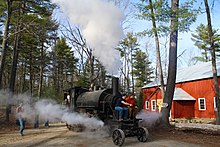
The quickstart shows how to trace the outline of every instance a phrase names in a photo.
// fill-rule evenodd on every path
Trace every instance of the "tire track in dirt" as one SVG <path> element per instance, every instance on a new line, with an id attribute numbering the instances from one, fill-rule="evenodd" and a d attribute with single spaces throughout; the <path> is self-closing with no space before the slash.
<path id="1" fill-rule="evenodd" d="M 15 131 L 5 132 L 0 132 L 0 146 L 18 146 L 24 144 L 22 145 L 29 146 L 30 143 L 30 146 L 36 145 L 35 146 L 42 144 L 39 142 L 46 143 L 48 138 L 48 141 L 61 137 L 66 133 L 68 132 L 68 129 L 64 128 L 66 127 L 61 128 L 57 127 L 50 127 L 52 128 L 41 129 L 43 128 L 35 129 L 25 129 L 24 132 L 24 136 L 20 136 L 19 131 L 20 130 Z M 58 128 L 60 129 L 57 129 Z"/>

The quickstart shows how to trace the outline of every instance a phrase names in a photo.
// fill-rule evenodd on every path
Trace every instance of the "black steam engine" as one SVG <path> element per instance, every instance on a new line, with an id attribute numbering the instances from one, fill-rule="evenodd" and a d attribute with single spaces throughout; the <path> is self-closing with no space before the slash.
<path id="1" fill-rule="evenodd" d="M 119 85 L 118 78 L 113 77 L 112 80 L 112 87 L 113 88 L 94 91 L 89 91 L 88 89 L 81 87 L 75 87 L 68 90 L 64 92 L 64 99 L 67 103 L 69 106 L 70 110 L 75 111 L 81 113 L 86 113 L 91 115 L 100 119 L 104 122 L 104 124 L 109 126 L 111 131 L 112 130 L 113 130 L 112 134 L 112 138 L 115 145 L 119 145 L 120 146 L 124 143 L 125 139 L 125 137 L 136 136 L 140 142 L 146 142 L 146 141 L 148 137 L 148 132 L 146 128 L 140 127 L 138 126 L 140 119 L 136 119 L 135 116 L 127 120 L 120 120 L 119 122 L 118 116 L 118 112 L 114 109 L 116 100 L 121 96 L 121 95 L 118 89 L 119 89 Z M 68 128 L 71 128 L 71 126 L 67 124 Z"/>

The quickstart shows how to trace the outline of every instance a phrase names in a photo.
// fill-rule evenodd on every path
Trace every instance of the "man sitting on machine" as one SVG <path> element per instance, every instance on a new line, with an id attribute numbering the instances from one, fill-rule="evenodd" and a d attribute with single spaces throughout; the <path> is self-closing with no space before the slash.
<path id="1" fill-rule="evenodd" d="M 128 107 L 129 111 L 129 118 L 133 119 L 136 113 L 137 107 L 136 105 L 135 107 L 135 104 L 134 95 L 132 94 L 125 99 L 127 103 L 132 104 L 132 108 L 131 106 Z"/>
<path id="2" fill-rule="evenodd" d="M 119 112 L 119 116 L 118 117 L 119 121 L 123 120 L 123 115 L 124 117 L 124 119 L 128 119 L 128 115 L 129 111 L 127 107 L 125 106 L 132 106 L 132 104 L 127 103 L 125 99 L 126 98 L 126 94 L 123 94 L 122 97 L 118 98 L 116 102 L 115 109 L 116 110 Z"/>

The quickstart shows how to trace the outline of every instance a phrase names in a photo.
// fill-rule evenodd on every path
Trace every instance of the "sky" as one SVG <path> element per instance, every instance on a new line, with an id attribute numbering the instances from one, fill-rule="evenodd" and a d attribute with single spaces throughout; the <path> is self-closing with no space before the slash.
<path id="1" fill-rule="evenodd" d="M 198 51 L 197 47 L 194 46 L 194 42 L 191 39 L 191 35 L 193 32 L 194 34 L 197 27 L 198 26 L 202 23 L 206 25 L 207 25 L 207 18 L 206 13 L 202 13 L 204 14 L 199 15 L 196 22 L 191 26 L 191 31 L 187 33 L 181 34 L 180 32 L 179 43 L 179 50 L 183 50 L 186 49 L 189 51 L 185 54 L 192 54 L 191 50 L 194 50 L 194 53 L 195 55 L 198 54 L 199 49 Z M 220 29 L 220 19 L 219 21 L 220 15 L 220 9 L 219 11 L 220 1 L 218 0 L 216 2 L 215 0 L 215 5 L 214 9 L 211 9 L 211 5 L 210 4 L 211 14 L 212 25 L 214 29 Z M 203 11 L 204 12 L 205 12 L 204 8 Z M 204 0 L 199 0 L 202 1 Z M 219 30 L 218 32 L 220 33 Z"/>
<path id="2" fill-rule="evenodd" d="M 194 33 L 198 25 L 202 23 L 205 24 L 207 24 L 206 18 L 206 14 L 204 13 L 197 17 L 197 21 L 190 26 L 190 30 L 189 32 L 181 33 L 179 31 L 178 38 L 178 56 L 181 55 L 178 59 L 178 67 L 180 68 L 188 66 L 191 66 L 188 64 L 190 64 L 189 60 L 193 57 L 199 55 L 200 55 L 200 53 L 196 46 L 195 46 L 193 41 L 191 39 L 191 34 Z M 219 10 L 220 4 L 220 0 L 215 0 L 214 7 L 212 8 L 213 3 L 210 3 L 209 3 L 211 11 L 211 15 L 212 23 L 214 29 L 219 29 L 220 31 L 220 8 Z M 133 30 L 136 32 L 142 31 L 146 28 L 148 28 L 152 27 L 151 23 L 146 21 L 141 21 L 137 20 L 135 21 L 136 23 L 132 26 L 131 30 Z M 150 56 L 151 61 L 152 59 L 153 64 L 156 64 L 156 57 L 154 49 L 154 38 L 145 38 L 141 40 L 141 42 L 143 48 L 146 43 L 146 40 L 148 40 L 147 42 L 151 42 L 152 47 L 149 52 Z M 196 0 L 198 1 L 196 6 L 198 6 L 204 1 L 202 0 Z M 163 38 L 159 38 L 163 45 L 164 44 L 164 40 Z M 137 2 L 140 0 L 133 0 L 133 2 Z M 205 9 L 202 9 L 203 12 L 205 12 Z M 213 1 L 211 0 L 209 0 L 209 2 Z M 202 7 L 204 7 L 203 5 L 202 3 Z"/>

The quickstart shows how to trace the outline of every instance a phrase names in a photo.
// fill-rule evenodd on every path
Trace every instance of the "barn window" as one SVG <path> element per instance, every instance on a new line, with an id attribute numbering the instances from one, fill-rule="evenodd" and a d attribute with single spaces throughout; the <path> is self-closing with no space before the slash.
<path id="1" fill-rule="evenodd" d="M 206 107 L 205 98 L 201 98 L 197 99 L 199 100 L 199 110 L 206 110 Z"/>
<path id="2" fill-rule="evenodd" d="M 145 101 L 145 108 L 148 109 L 149 109 L 149 101 Z"/>
<path id="3" fill-rule="evenodd" d="M 152 111 L 156 111 L 156 100 L 152 100 L 151 103 L 151 109 Z"/>

